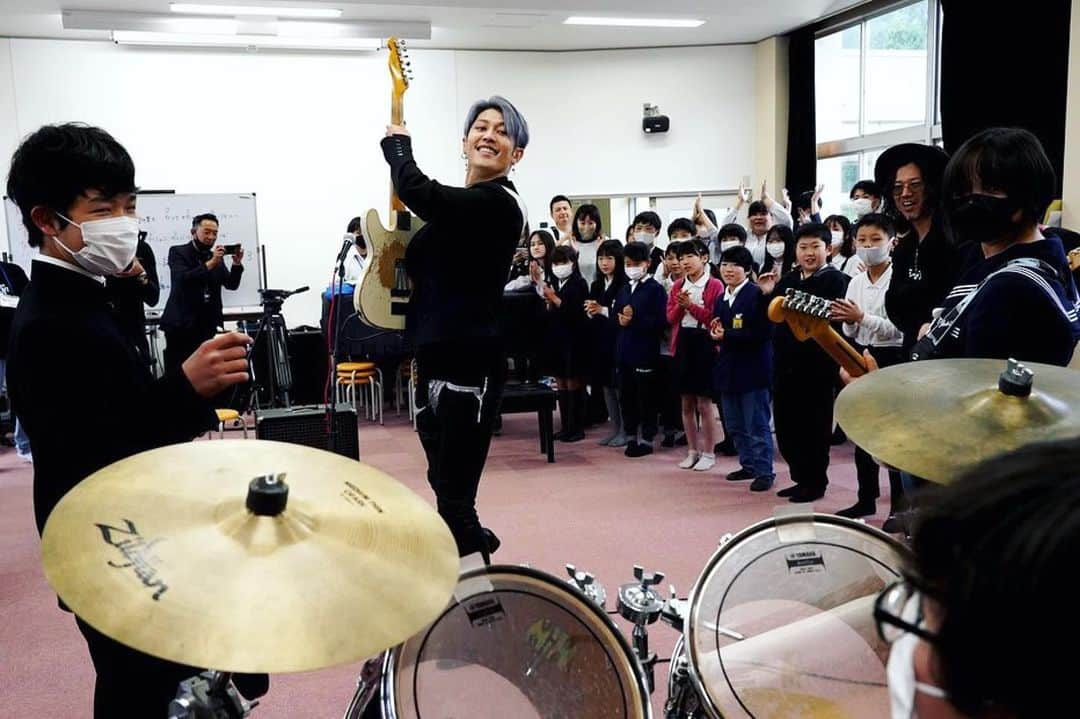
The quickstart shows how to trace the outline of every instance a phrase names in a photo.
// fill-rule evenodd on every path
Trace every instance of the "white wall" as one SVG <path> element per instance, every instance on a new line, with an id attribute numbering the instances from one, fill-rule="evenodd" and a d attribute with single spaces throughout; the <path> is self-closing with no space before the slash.
<path id="1" fill-rule="evenodd" d="M 188 192 L 256 192 L 260 240 L 268 249 L 270 285 L 324 287 L 347 219 L 373 206 L 383 211 L 388 202 L 388 179 L 378 146 L 388 115 L 389 83 L 385 55 L 273 54 L 126 48 L 104 43 L 0 38 L 0 171 L 6 178 L 7 164 L 18 139 L 45 123 L 79 120 L 103 126 L 134 155 L 140 187 Z M 414 51 L 415 82 L 406 97 L 406 114 L 420 165 L 430 175 L 451 184 L 461 182 L 460 135 L 464 113 L 474 99 L 496 93 L 507 95 L 528 118 L 534 139 L 513 179 L 525 195 L 534 225 L 547 216 L 547 199 L 554 194 L 651 193 L 732 187 L 754 168 L 754 47 L 748 46 L 571 53 Z M 317 324 L 319 300 L 314 292 L 288 300 L 285 309 L 289 324 Z M 657 103 L 673 122 L 669 135 L 650 137 L 640 131 L 641 104 Z"/>
<path id="2" fill-rule="evenodd" d="M 1063 226 L 1074 229 L 1080 226 L 1080 7 L 1071 16 L 1066 122 L 1066 135 L 1063 176 L 1063 213 L 1062 222 Z M 1076 352 L 1076 360 L 1080 362 L 1080 352 Z"/>

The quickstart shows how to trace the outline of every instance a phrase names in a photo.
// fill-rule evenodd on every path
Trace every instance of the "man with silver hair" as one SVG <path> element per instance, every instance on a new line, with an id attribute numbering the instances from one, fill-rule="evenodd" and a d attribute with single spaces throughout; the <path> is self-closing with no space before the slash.
<path id="1" fill-rule="evenodd" d="M 499 543 L 495 535 L 481 526 L 475 506 L 478 485 L 487 456 L 506 371 L 498 320 L 507 268 L 527 229 L 527 211 L 508 175 L 522 157 L 529 138 L 527 122 L 507 99 L 497 96 L 474 103 L 467 115 L 461 144 L 467 172 L 463 187 L 446 186 L 423 175 L 413 158 L 410 135 L 404 126 L 389 125 L 382 146 L 398 197 L 426 223 L 409 244 L 405 267 L 413 286 L 406 323 L 417 357 L 417 429 L 428 461 L 428 479 L 436 495 L 438 511 L 451 529 L 461 556 L 481 551 L 486 562 Z M 459 270 L 463 247 L 468 259 L 465 277 Z M 474 228 L 480 222 L 484 229 L 477 240 Z"/>

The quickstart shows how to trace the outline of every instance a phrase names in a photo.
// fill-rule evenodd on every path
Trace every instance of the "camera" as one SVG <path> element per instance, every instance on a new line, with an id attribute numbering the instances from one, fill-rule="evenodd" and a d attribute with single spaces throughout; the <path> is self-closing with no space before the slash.
<path id="1" fill-rule="evenodd" d="M 242 246 L 239 242 L 235 244 L 230 244 L 221 246 L 226 254 L 234 254 L 238 252 Z"/>

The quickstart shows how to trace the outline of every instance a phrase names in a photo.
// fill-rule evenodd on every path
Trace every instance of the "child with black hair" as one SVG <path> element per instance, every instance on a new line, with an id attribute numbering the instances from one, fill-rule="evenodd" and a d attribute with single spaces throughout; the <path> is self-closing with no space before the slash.
<path id="1" fill-rule="evenodd" d="M 723 293 L 723 284 L 707 272 L 709 251 L 703 240 L 697 238 L 681 243 L 679 250 L 679 257 L 685 276 L 672 287 L 666 306 L 666 318 L 672 329 L 671 343 L 678 392 L 681 398 L 682 421 L 688 440 L 688 454 L 678 467 L 698 471 L 707 471 L 715 465 L 714 449 L 717 430 L 712 398 L 711 379 L 715 348 L 709 340 L 708 331 L 716 298 Z"/>
<path id="2" fill-rule="evenodd" d="M 619 324 L 616 353 L 624 431 L 630 439 L 624 454 L 629 457 L 640 457 L 653 453 L 652 444 L 656 434 L 658 409 L 656 379 L 660 339 L 666 323 L 666 294 L 661 286 L 648 271 L 650 263 L 650 246 L 633 241 L 624 248 L 624 261 L 628 282 L 617 294 L 612 310 Z"/>
<path id="3" fill-rule="evenodd" d="M 850 277 L 854 277 L 865 270 L 865 266 L 856 253 L 853 229 L 850 222 L 845 215 L 829 215 L 823 223 L 830 229 L 831 239 L 829 252 L 831 264 Z"/>
<path id="4" fill-rule="evenodd" d="M 633 231 L 633 241 L 643 244 L 650 248 L 650 264 L 648 270 L 648 274 L 654 274 L 663 261 L 664 251 L 656 246 L 656 240 L 662 228 L 662 223 L 658 214 L 653 211 L 644 211 L 636 215 L 632 223 Z"/>
<path id="5" fill-rule="evenodd" d="M 624 447 L 628 440 L 624 431 L 615 377 L 617 321 L 612 311 L 615 299 L 620 289 L 627 284 L 622 243 L 617 240 L 605 240 L 598 246 L 596 277 L 591 286 L 585 309 L 588 319 L 586 332 L 591 344 L 590 362 L 591 366 L 590 385 L 593 391 L 602 393 L 613 428 L 613 433 L 598 443 L 605 446 Z"/>
<path id="6" fill-rule="evenodd" d="M 59 500 L 91 474 L 115 462 L 147 450 L 188 441 L 218 424 L 211 399 L 231 386 L 248 380 L 246 353 L 251 339 L 233 331 L 205 341 L 157 380 L 115 316 L 106 287 L 106 278 L 127 275 L 136 257 L 139 233 L 136 205 L 135 165 L 127 150 L 103 129 L 74 123 L 44 126 L 25 138 L 12 158 L 6 191 L 18 207 L 32 247 L 39 248 L 33 260 L 30 281 L 22 295 L 13 320 L 6 376 L 12 407 L 32 443 L 35 464 L 33 486 L 35 520 L 39 533 Z M 86 640 L 95 669 L 94 716 L 99 717 L 159 716 L 176 694 L 178 684 L 201 670 L 148 655 L 123 645 L 76 617 L 76 624 Z M 69 385 L 57 379 L 71 375 L 70 356 L 57 350 L 60 342 L 78 350 L 79 373 L 91 380 L 80 384 L 78 401 L 71 401 Z M 266 690 L 240 686 L 248 697 Z"/>
<path id="7" fill-rule="evenodd" d="M 597 249 L 603 239 L 603 228 L 602 219 L 598 208 L 592 204 L 583 204 L 576 209 L 572 225 L 572 245 L 578 253 L 578 266 L 583 278 L 591 278 L 595 275 Z"/>
<path id="8" fill-rule="evenodd" d="M 552 253 L 552 284 L 545 287 L 543 293 L 550 319 L 549 341 L 552 353 L 551 371 L 557 379 L 559 405 L 562 427 L 556 438 L 565 442 L 576 442 L 584 439 L 584 424 L 586 399 L 583 379 L 588 370 L 585 330 L 586 318 L 582 310 L 588 291 L 588 286 L 577 265 L 577 253 L 571 246 L 563 245 L 556 247 Z"/>
<path id="9" fill-rule="evenodd" d="M 532 288 L 542 297 L 544 286 L 552 283 L 551 258 L 556 244 L 550 232 L 544 229 L 532 231 L 528 241 L 528 247 L 520 249 L 514 256 L 504 292 L 514 292 Z"/>
<path id="10" fill-rule="evenodd" d="M 710 338 L 720 344 L 713 370 L 713 387 L 722 410 L 727 429 L 732 434 L 740 461 L 740 469 L 727 475 L 729 481 L 753 480 L 749 489 L 754 492 L 768 491 L 774 483 L 772 436 L 770 426 L 771 378 L 773 361 L 772 350 L 772 324 L 767 317 L 768 299 L 750 279 L 753 263 L 751 253 L 744 247 L 738 246 L 725 251 L 721 259 L 721 272 L 726 286 L 723 295 L 715 301 L 713 309 L 714 319 L 710 325 Z"/>
<path id="11" fill-rule="evenodd" d="M 882 368 L 902 362 L 902 333 L 889 319 L 885 310 L 884 301 L 892 275 L 891 251 L 895 244 L 895 226 L 888 217 L 878 214 L 868 214 L 860 220 L 855 229 L 858 246 L 858 256 L 867 269 L 852 279 L 848 286 L 845 297 L 832 303 L 830 317 L 843 322 L 843 334 L 853 339 L 859 354 L 868 349 Z M 858 500 L 855 505 L 838 511 L 837 515 L 854 518 L 876 514 L 876 500 L 879 495 L 879 467 L 867 452 L 857 447 L 855 452 L 858 486 Z M 890 516 L 900 509 L 903 498 L 903 491 L 899 472 L 890 469 L 891 506 Z"/>
<path id="12" fill-rule="evenodd" d="M 660 363 L 658 369 L 656 385 L 659 389 L 659 425 L 663 435 L 660 447 L 669 448 L 687 443 L 683 425 L 680 399 L 671 344 L 671 327 L 669 323 L 665 328 L 660 344 Z M 670 292 L 673 285 L 684 277 L 683 267 L 679 255 L 682 245 L 692 238 L 686 225 L 675 220 L 668 226 L 669 243 L 665 251 L 664 261 L 654 274 L 655 279 L 663 286 L 666 294 Z"/>
<path id="13" fill-rule="evenodd" d="M 766 255 L 765 260 L 758 274 L 772 273 L 779 277 L 783 277 L 796 268 L 794 232 L 788 227 L 783 225 L 775 225 L 768 230 L 766 237 Z"/>
<path id="14" fill-rule="evenodd" d="M 777 325 L 774 332 L 774 387 L 773 406 L 777 445 L 788 464 L 794 486 L 780 491 L 779 495 L 794 503 L 817 501 L 826 491 L 833 421 L 834 386 L 839 371 L 836 362 L 813 341 L 799 341 L 785 322 Z M 850 278 L 827 262 L 827 255 L 831 234 L 823 224 L 802 225 L 795 234 L 798 268 L 778 280 L 774 273 L 763 273 L 758 280 L 759 288 L 769 297 L 784 295 L 789 288 L 830 300 L 844 297 Z"/>

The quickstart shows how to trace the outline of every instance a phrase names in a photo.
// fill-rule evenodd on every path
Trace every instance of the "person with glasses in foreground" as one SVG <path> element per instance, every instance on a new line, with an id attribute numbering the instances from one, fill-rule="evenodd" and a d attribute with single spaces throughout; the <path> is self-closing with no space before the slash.
<path id="1" fill-rule="evenodd" d="M 1071 618 L 1075 607 L 1075 568 L 1080 565 L 1080 438 L 1030 445 L 976 466 L 951 485 L 927 490 L 912 535 L 913 560 L 901 579 L 880 593 L 874 611 L 879 633 L 892 646 L 887 669 L 893 719 L 1034 719 L 1072 715 L 1074 666 L 1069 660 L 1051 661 L 1048 655 L 1051 642 L 1066 650 L 1080 641 L 1080 626 Z"/>

